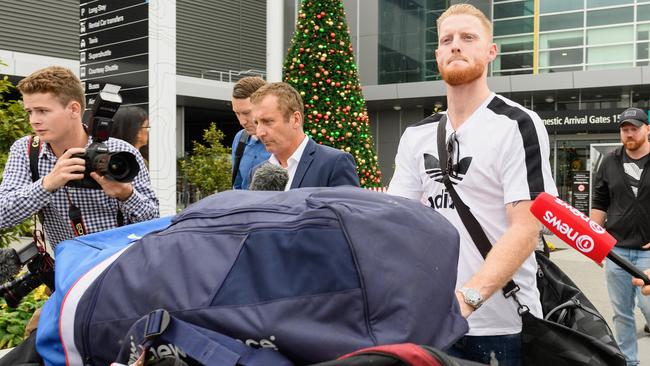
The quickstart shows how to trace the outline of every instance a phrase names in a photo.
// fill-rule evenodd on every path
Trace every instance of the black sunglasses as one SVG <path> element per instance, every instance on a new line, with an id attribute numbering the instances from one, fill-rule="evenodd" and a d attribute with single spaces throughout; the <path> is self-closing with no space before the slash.
<path id="1" fill-rule="evenodd" d="M 451 134 L 447 142 L 446 148 L 448 157 L 447 155 L 446 169 L 450 177 L 457 178 L 459 177 L 458 172 L 458 164 L 460 156 L 459 151 L 459 142 L 456 135 L 455 131 L 451 133 Z M 454 151 L 456 154 L 456 165 L 454 165 Z"/>

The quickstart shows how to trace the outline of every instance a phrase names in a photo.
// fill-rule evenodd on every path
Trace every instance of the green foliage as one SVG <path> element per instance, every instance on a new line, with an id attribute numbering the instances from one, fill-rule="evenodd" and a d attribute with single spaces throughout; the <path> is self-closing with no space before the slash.
<path id="1" fill-rule="evenodd" d="M 180 169 L 187 177 L 190 183 L 196 186 L 205 195 L 227 190 L 232 188 L 231 181 L 231 172 L 232 168 L 231 157 L 231 149 L 222 145 L 224 137 L 223 132 L 218 129 L 213 121 L 208 129 L 205 130 L 203 135 L 206 145 L 193 140 L 193 151 L 188 157 L 180 161 Z"/>
<path id="2" fill-rule="evenodd" d="M 48 297 L 45 293 L 45 286 L 41 286 L 25 297 L 17 308 L 9 308 L 5 303 L 4 299 L 0 299 L 0 349 L 15 347 L 17 344 L 21 343 L 24 337 L 24 333 L 25 327 L 35 310 L 42 306 Z"/>
<path id="3" fill-rule="evenodd" d="M 328 145 L 351 153 L 355 160 L 361 185 L 365 187 L 374 187 L 381 186 L 381 173 L 377 166 L 377 159 L 370 131 L 367 111 L 359 80 L 343 4 L 341 0 L 302 0 L 297 23 L 291 46 L 284 63 L 284 80 L 298 90 L 302 96 L 305 108 L 304 132 L 318 143 Z"/>
<path id="4" fill-rule="evenodd" d="M 17 241 L 19 237 L 23 236 L 30 236 L 31 231 L 33 228 L 33 222 L 30 218 L 20 224 L 11 228 L 4 229 L 0 229 L 0 248 L 6 247 L 11 243 Z"/>
<path id="5" fill-rule="evenodd" d="M 27 113 L 23 109 L 22 102 L 13 100 L 6 100 L 5 95 L 15 88 L 5 75 L 0 81 L 0 182 L 2 181 L 1 172 L 3 172 L 8 156 L 9 150 L 14 141 L 32 132 Z M 30 219 L 15 227 L 4 229 L 0 229 L 0 247 L 4 247 L 22 235 L 29 232 L 31 225 Z"/>

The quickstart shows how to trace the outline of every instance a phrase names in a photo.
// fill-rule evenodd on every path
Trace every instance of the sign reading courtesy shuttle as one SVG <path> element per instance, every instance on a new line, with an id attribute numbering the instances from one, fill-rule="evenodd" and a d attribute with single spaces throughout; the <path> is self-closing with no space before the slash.
<path id="1" fill-rule="evenodd" d="M 99 91 L 108 83 L 119 86 L 124 105 L 137 105 L 148 111 L 151 128 L 149 139 L 149 171 L 152 184 L 160 203 L 160 215 L 176 214 L 176 150 L 168 147 L 177 146 L 176 135 L 176 114 L 176 0 L 80 0 L 79 11 L 79 49 L 80 65 L 79 76 L 84 85 L 88 106 L 93 103 Z"/>
<path id="2" fill-rule="evenodd" d="M 97 0 L 80 3 L 80 78 L 85 87 L 85 91 L 88 105 L 92 104 L 97 93 L 108 83 L 120 86 L 124 105 L 141 104 L 145 109 L 148 102 L 148 46 L 148 9 L 149 5 L 147 0 Z"/>

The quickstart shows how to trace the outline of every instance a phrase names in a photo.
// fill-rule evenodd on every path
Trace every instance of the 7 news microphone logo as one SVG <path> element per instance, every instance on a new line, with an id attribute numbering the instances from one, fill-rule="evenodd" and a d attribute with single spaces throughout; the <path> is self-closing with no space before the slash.
<path id="1" fill-rule="evenodd" d="M 554 228 L 556 232 L 560 234 L 570 241 L 575 243 L 577 249 L 585 253 L 592 251 L 594 247 L 594 240 L 588 235 L 580 233 L 568 224 L 564 222 L 557 216 L 553 214 L 553 212 L 547 210 L 543 216 L 543 220 L 550 224 L 550 227 Z"/>
<path id="2" fill-rule="evenodd" d="M 584 253 L 590 253 L 595 247 L 594 239 L 590 235 L 578 232 L 578 230 L 562 220 L 559 215 L 554 214 L 551 210 L 547 210 L 542 217 L 544 221 L 550 225 L 549 228 L 554 228 L 557 234 L 565 237 L 568 241 L 573 242 L 578 250 Z M 589 225 L 589 227 L 596 235 L 606 233 L 605 229 L 578 210 L 560 199 L 556 198 L 555 203 L 564 208 L 570 213 L 572 214 Z M 574 221 L 570 217 L 565 217 L 565 221 Z"/>

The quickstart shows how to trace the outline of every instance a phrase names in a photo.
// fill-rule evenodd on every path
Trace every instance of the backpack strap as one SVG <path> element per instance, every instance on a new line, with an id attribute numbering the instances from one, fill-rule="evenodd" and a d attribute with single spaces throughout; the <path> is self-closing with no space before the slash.
<path id="1" fill-rule="evenodd" d="M 240 136 L 240 137 L 235 153 L 235 159 L 233 162 L 233 167 L 231 183 L 233 186 L 237 176 L 242 156 L 249 136 L 245 128 Z"/>
<path id="2" fill-rule="evenodd" d="M 134 323 L 124 339 L 122 349 L 118 358 L 125 360 L 130 358 L 130 345 L 133 340 L 145 350 L 158 343 L 170 343 L 181 349 L 191 358 L 203 365 L 244 366 L 294 366 L 291 362 L 275 350 L 264 348 L 252 348 L 233 338 L 210 329 L 206 329 L 179 319 L 163 309 L 158 308 Z"/>
<path id="3" fill-rule="evenodd" d="M 33 182 L 37 181 L 40 177 L 38 169 L 38 164 L 39 156 L 42 146 L 42 142 L 38 136 L 30 136 L 28 142 L 28 153 L 32 180 Z"/>

